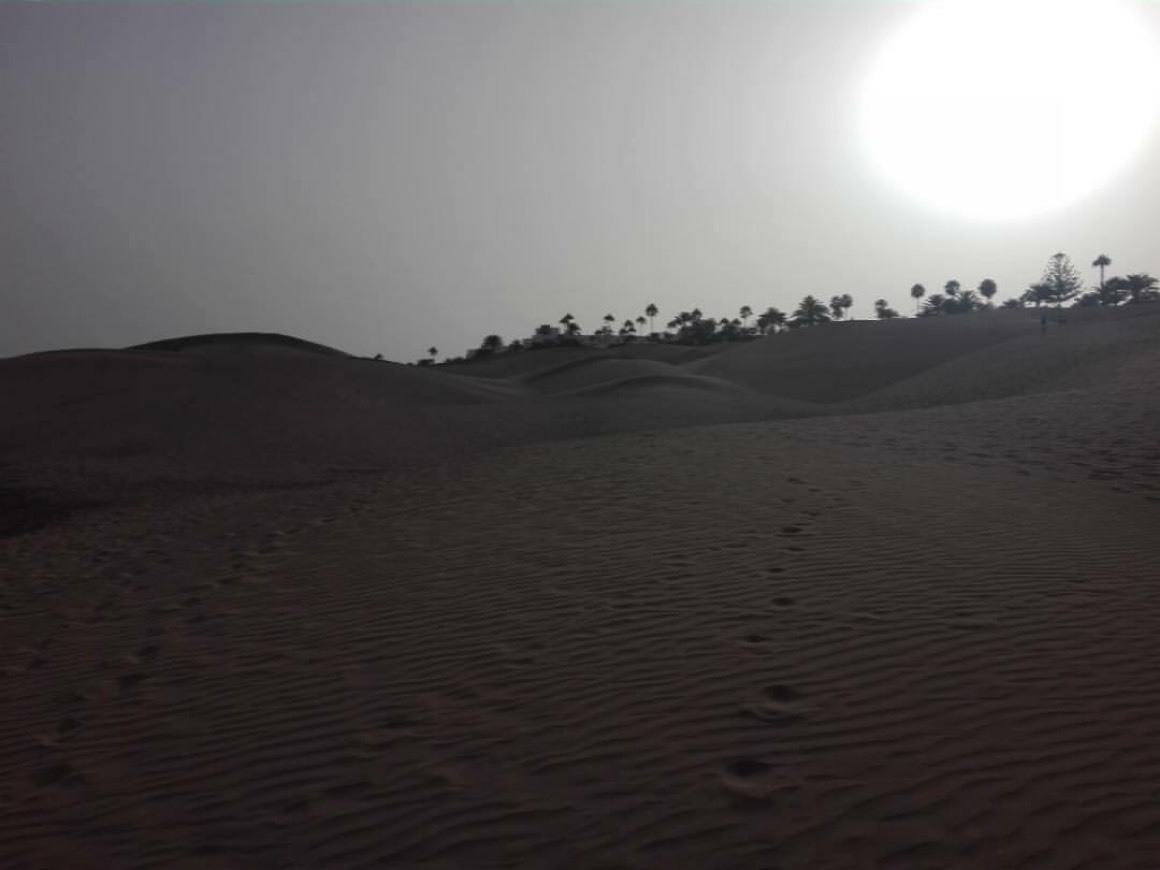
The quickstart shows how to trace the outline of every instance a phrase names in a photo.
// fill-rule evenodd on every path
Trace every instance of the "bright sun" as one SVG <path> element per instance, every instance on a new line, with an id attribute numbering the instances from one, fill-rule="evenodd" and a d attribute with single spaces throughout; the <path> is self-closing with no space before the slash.
<path id="1" fill-rule="evenodd" d="M 1071 205 L 1110 181 L 1137 157 L 1148 138 L 1159 108 L 1155 45 L 1135 7 L 1122 0 L 939 0 L 919 8 L 886 45 L 866 81 L 862 99 L 862 135 L 871 160 L 883 176 L 906 193 L 939 210 L 978 219 L 1010 219 L 1035 216 Z"/>

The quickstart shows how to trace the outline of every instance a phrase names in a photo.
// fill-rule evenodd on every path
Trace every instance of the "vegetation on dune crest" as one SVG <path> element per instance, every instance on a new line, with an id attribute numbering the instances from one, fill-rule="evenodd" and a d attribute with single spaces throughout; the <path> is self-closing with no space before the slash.
<path id="1" fill-rule="evenodd" d="M 921 311 L 921 301 L 926 294 L 926 290 L 924 285 L 919 283 L 912 286 L 910 293 L 912 298 L 915 300 L 915 307 L 916 315 Z"/>
<path id="2" fill-rule="evenodd" d="M 833 320 L 842 320 L 846 315 L 849 309 L 853 304 L 853 298 L 848 294 L 832 296 L 829 305 L 830 313 Z"/>
<path id="3" fill-rule="evenodd" d="M 831 315 L 825 304 L 811 295 L 806 295 L 790 317 L 791 326 L 798 327 L 816 326 L 831 321 Z"/>
<path id="4" fill-rule="evenodd" d="M 655 331 L 655 318 L 661 313 L 658 305 L 650 302 L 639 316 L 624 319 L 619 328 L 614 328 L 617 318 L 611 311 L 600 317 L 604 325 L 588 336 L 570 311 L 560 319 L 558 328 L 545 323 L 536 328 L 530 338 L 514 340 L 506 346 L 498 335 L 487 335 L 476 350 L 468 352 L 469 358 L 487 357 L 499 353 L 560 346 L 604 346 L 639 341 L 694 345 L 751 340 L 792 330 L 849 320 L 854 301 L 850 294 L 834 294 L 827 303 L 812 293 L 804 297 L 790 315 L 771 305 L 758 315 L 751 305 L 741 305 L 735 318 L 707 318 L 700 308 L 679 312 L 667 321 L 662 332 Z M 1106 277 L 1105 270 L 1113 261 L 1102 253 L 1090 264 L 1099 270 L 1099 287 L 1085 292 L 1083 278 L 1067 255 L 1061 252 L 1050 257 L 1039 280 L 1029 285 L 1021 294 L 996 306 L 994 299 L 1000 289 L 993 278 L 983 278 L 974 290 L 964 290 L 959 279 L 946 280 L 942 293 L 928 293 L 925 284 L 913 283 L 909 292 L 915 306 L 915 317 L 958 315 L 994 310 L 1052 305 L 1058 307 L 1070 302 L 1073 307 L 1115 306 L 1160 301 L 1160 280 L 1146 273 Z M 902 316 L 884 297 L 874 301 L 874 317 L 879 320 L 892 320 Z M 432 347 L 420 364 L 432 365 L 438 350 Z"/>
<path id="5" fill-rule="evenodd" d="M 875 303 L 875 309 L 876 317 L 881 320 L 886 320 L 898 318 L 899 314 L 895 309 L 891 308 L 885 299 L 878 299 Z"/>

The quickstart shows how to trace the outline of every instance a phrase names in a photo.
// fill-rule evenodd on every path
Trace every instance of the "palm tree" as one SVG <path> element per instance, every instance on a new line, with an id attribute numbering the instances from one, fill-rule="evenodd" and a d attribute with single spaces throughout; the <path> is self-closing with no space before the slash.
<path id="1" fill-rule="evenodd" d="M 432 361 L 436 358 L 438 351 L 436 347 L 433 346 L 428 349 L 427 353 L 428 353 Z"/>
<path id="2" fill-rule="evenodd" d="M 1108 306 L 1116 306 L 1122 303 L 1129 293 L 1125 283 L 1125 279 L 1119 276 L 1113 276 L 1102 283 L 1100 288 L 1095 292 L 1099 305 Z"/>
<path id="3" fill-rule="evenodd" d="M 643 330 L 643 327 L 646 322 L 646 318 L 643 315 L 636 318 L 636 323 L 639 328 Z M 651 333 L 651 326 L 650 331 Z"/>
<path id="4" fill-rule="evenodd" d="M 925 286 L 919 283 L 912 286 L 910 293 L 915 302 L 916 314 L 917 315 L 920 309 L 921 299 L 925 296 L 926 292 Z"/>
<path id="5" fill-rule="evenodd" d="M 571 326 L 575 319 L 571 313 L 567 313 L 560 319 L 559 323 L 563 325 L 567 331 L 571 334 Z"/>
<path id="6" fill-rule="evenodd" d="M 611 324 L 615 322 L 616 319 L 612 313 L 607 313 L 603 318 L 605 323 L 604 332 L 605 334 L 610 335 L 612 330 Z"/>
<path id="7" fill-rule="evenodd" d="M 899 316 L 897 311 L 890 307 L 885 299 L 877 299 L 874 304 L 877 318 L 883 320 L 896 318 Z"/>
<path id="8" fill-rule="evenodd" d="M 751 307 L 747 305 L 744 305 L 740 307 L 739 315 L 743 322 L 743 324 L 747 329 L 748 325 L 748 319 L 753 313 Z"/>
<path id="9" fill-rule="evenodd" d="M 993 279 L 987 278 L 982 281 L 978 287 L 978 291 L 987 301 L 988 306 L 997 292 L 997 284 Z"/>
<path id="10" fill-rule="evenodd" d="M 955 300 L 955 307 L 951 313 L 969 313 L 984 308 L 986 304 L 980 301 L 979 295 L 974 291 L 968 290 L 960 293 Z"/>
<path id="11" fill-rule="evenodd" d="M 654 332 L 653 323 L 653 318 L 657 315 L 659 310 L 655 304 L 650 303 L 645 310 L 645 314 L 648 318 L 649 322 L 650 333 Z"/>
<path id="12" fill-rule="evenodd" d="M 829 310 L 834 320 L 841 320 L 843 315 L 843 303 L 842 296 L 836 295 L 831 298 L 829 305 Z"/>
<path id="13" fill-rule="evenodd" d="M 946 282 L 944 286 L 944 290 L 947 296 L 953 297 L 957 296 L 961 289 L 961 285 L 959 281 L 953 279 Z"/>
<path id="14" fill-rule="evenodd" d="M 786 314 L 775 307 L 769 307 L 759 318 L 758 324 L 763 332 L 771 332 L 776 333 L 785 327 L 788 319 Z"/>
<path id="15" fill-rule="evenodd" d="M 853 300 L 851 294 L 842 294 L 840 298 L 841 306 L 843 310 L 843 316 L 848 319 L 849 315 L 848 313 L 853 304 Z"/>
<path id="16" fill-rule="evenodd" d="M 626 318 L 620 331 L 621 335 L 635 334 L 636 330 L 632 320 Z"/>
<path id="17" fill-rule="evenodd" d="M 1020 301 L 1025 304 L 1031 304 L 1038 308 L 1046 301 L 1050 300 L 1052 293 L 1052 285 L 1046 282 L 1038 282 L 1029 286 L 1020 297 Z"/>
<path id="18" fill-rule="evenodd" d="M 828 322 L 831 318 L 826 306 L 827 305 L 812 295 L 807 295 L 801 301 L 791 317 L 792 326 L 812 326 Z"/>
<path id="19" fill-rule="evenodd" d="M 1131 274 L 1121 280 L 1120 286 L 1129 294 L 1131 303 L 1136 303 L 1155 300 L 1160 290 L 1160 280 L 1148 274 Z"/>
<path id="20" fill-rule="evenodd" d="M 1112 260 L 1105 254 L 1100 254 L 1092 263 L 1092 267 L 1100 269 L 1100 288 L 1103 289 L 1105 284 L 1105 267 L 1112 264 Z"/>
<path id="21" fill-rule="evenodd" d="M 926 316 L 940 315 L 944 312 L 944 306 L 948 298 L 940 294 L 933 294 L 928 297 L 923 305 L 921 313 Z"/>

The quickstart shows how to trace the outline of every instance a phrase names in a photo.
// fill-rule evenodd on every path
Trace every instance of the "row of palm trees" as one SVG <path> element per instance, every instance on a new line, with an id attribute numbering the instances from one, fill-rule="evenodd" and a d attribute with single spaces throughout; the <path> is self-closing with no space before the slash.
<path id="1" fill-rule="evenodd" d="M 661 310 L 652 302 L 638 316 L 621 321 L 611 312 L 605 314 L 596 335 L 630 341 L 646 332 L 650 339 L 686 344 L 706 344 L 714 342 L 747 340 L 760 336 L 849 319 L 854 300 L 849 294 L 834 295 L 828 303 L 812 294 L 804 297 L 790 314 L 772 306 L 757 315 L 750 305 L 741 306 L 735 318 L 707 318 L 699 308 L 679 312 L 666 323 L 664 333 L 657 333 L 654 323 Z M 1049 259 L 1041 280 L 1030 285 L 1020 296 L 1004 301 L 1001 307 L 1012 308 L 1069 302 L 1080 307 L 1121 305 L 1160 299 L 1160 280 L 1146 273 L 1106 277 L 1105 270 L 1113 261 L 1103 253 L 1091 263 L 1100 270 L 1100 287 L 1083 293 L 1083 279 L 1066 254 L 1057 253 Z M 923 284 L 914 284 L 909 291 L 915 306 L 915 316 L 955 315 L 993 309 L 998 287 L 996 280 L 986 277 L 972 291 L 955 279 L 945 282 L 942 293 L 929 294 Z M 559 333 L 547 323 L 535 330 L 545 343 L 578 343 L 584 328 L 570 312 L 560 318 L 560 340 L 548 340 Z M 901 316 L 884 298 L 873 303 L 876 319 L 887 320 Z M 499 335 L 488 335 L 479 346 L 486 356 L 502 350 L 505 346 Z M 512 341 L 509 350 L 523 350 L 523 342 Z M 426 364 L 433 362 L 438 350 L 432 346 Z"/>
<path id="2" fill-rule="evenodd" d="M 649 332 L 649 339 L 697 345 L 728 341 L 744 341 L 789 330 L 847 319 L 854 299 L 848 294 L 832 297 L 829 304 L 812 295 L 805 296 L 790 314 L 771 306 L 755 317 L 751 306 L 741 306 L 737 318 L 709 318 L 698 308 L 680 312 L 667 322 L 665 333 Z M 594 334 L 610 338 L 618 336 L 625 341 L 633 341 L 647 323 L 652 325 L 660 310 L 655 304 L 649 304 L 636 319 L 625 319 L 619 328 L 615 328 L 618 318 L 610 312 L 602 317 L 604 324 Z M 579 344 L 583 328 L 575 316 L 569 312 L 559 319 L 559 332 L 546 323 L 538 327 L 534 334 L 545 344 Z M 505 344 L 500 336 L 492 334 L 485 337 L 480 345 L 480 351 L 485 357 L 505 349 Z M 876 317 L 889 320 L 900 315 L 881 298 L 875 304 Z M 524 350 L 524 343 L 517 340 L 506 346 L 509 351 Z M 429 352 L 433 359 L 436 351 L 433 347 Z"/>
<path id="3" fill-rule="evenodd" d="M 1018 297 L 1006 300 L 1001 307 L 1008 308 L 1049 305 L 1059 306 L 1069 301 L 1075 307 L 1112 306 L 1160 300 L 1160 280 L 1145 273 L 1106 277 L 1105 270 L 1113 261 L 1102 253 L 1091 264 L 1100 270 L 1100 287 L 1084 292 L 1083 278 L 1067 255 L 1061 252 L 1050 257 L 1040 281 L 1030 284 Z M 996 282 L 990 278 L 982 280 L 976 290 L 964 290 L 957 280 L 948 281 L 944 286 L 944 293 L 928 295 L 923 284 L 915 284 L 910 291 L 915 302 L 916 316 L 966 313 L 994 308 L 993 299 L 998 289 Z"/>
<path id="4" fill-rule="evenodd" d="M 1092 267 L 1100 269 L 1100 280 L 1099 287 L 1080 296 L 1075 304 L 1080 307 L 1109 306 L 1119 305 L 1125 302 L 1132 304 L 1160 299 L 1160 279 L 1145 273 L 1137 273 L 1124 276 L 1114 276 L 1110 279 L 1105 280 L 1105 268 L 1112 265 L 1112 261 L 1106 254 L 1100 254 L 1092 263 Z"/>

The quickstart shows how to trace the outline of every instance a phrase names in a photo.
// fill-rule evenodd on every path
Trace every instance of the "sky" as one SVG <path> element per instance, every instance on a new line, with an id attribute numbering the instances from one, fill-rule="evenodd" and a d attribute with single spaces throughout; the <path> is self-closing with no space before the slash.
<path id="1" fill-rule="evenodd" d="M 1160 137 L 1145 129 L 1138 159 L 1104 187 L 1064 210 L 1031 219 L 986 222 L 939 209 L 890 184 L 869 156 L 859 110 L 863 86 L 883 48 L 924 2 L 871 0 L 447 2 L 435 3 L 0 3 L 0 357 L 66 347 L 113 347 L 204 332 L 263 331 L 290 334 L 364 355 L 411 361 L 436 345 L 442 357 L 462 353 L 490 332 L 511 340 L 571 312 L 590 332 L 606 312 L 633 319 L 654 302 L 664 321 L 681 309 L 733 317 L 742 305 L 791 309 L 803 295 L 852 294 L 855 316 L 869 317 L 877 297 L 910 312 L 910 285 L 997 280 L 1000 299 L 1022 292 L 1056 251 L 1068 252 L 1092 282 L 1091 259 L 1107 252 L 1115 273 L 1159 272 Z M 1063 129 L 1103 129 L 1109 137 L 1130 135 L 1139 118 L 1106 111 L 1078 95 L 1062 107 Z M 1112 49 L 1094 32 L 1089 45 L 1028 48 L 1084 65 Z M 986 53 L 948 45 L 947 65 L 987 64 Z M 1140 19 L 1160 34 L 1160 5 L 1143 4 Z"/>

